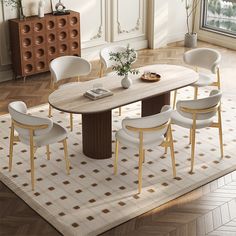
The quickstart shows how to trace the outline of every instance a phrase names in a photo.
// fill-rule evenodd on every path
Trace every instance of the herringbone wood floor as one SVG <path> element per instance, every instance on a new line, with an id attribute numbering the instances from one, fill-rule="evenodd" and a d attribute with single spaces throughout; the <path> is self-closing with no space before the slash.
<path id="1" fill-rule="evenodd" d="M 124 235 L 147 236 L 151 235 L 164 236 L 203 236 L 207 235 L 216 236 L 236 236 L 236 172 L 235 172 L 210 183 L 202 187 L 159 208 L 153 210 L 105 233 L 101 236 L 109 236 Z"/>
<path id="2" fill-rule="evenodd" d="M 236 185 L 235 178 L 230 185 L 226 180 L 223 186 L 217 186 L 220 188 L 214 188 L 215 184 L 207 185 L 147 213 L 119 226 L 103 234 L 103 236 L 118 235 L 164 235 L 173 236 L 178 235 L 182 236 L 219 235 L 236 235 L 235 228 L 235 214 L 236 209 L 235 200 L 236 194 L 235 187 Z M 20 199 L 5 186 L 0 182 L 0 236 L 4 235 L 8 236 L 15 235 L 19 236 L 38 235 L 61 235 L 56 230 L 31 209 Z M 50 94 L 49 73 L 31 77 L 27 79 L 26 84 L 21 80 L 5 82 L 0 84 L 0 114 L 6 113 L 8 103 L 17 99 L 25 101 L 28 106 L 35 106 L 47 102 L 48 95 Z M 139 58 L 135 66 L 159 63 L 182 64 L 182 56 L 185 49 L 180 42 L 161 49 L 153 50 L 143 50 L 139 51 Z M 223 91 L 225 91 L 225 95 L 236 100 L 235 92 L 236 86 L 232 83 L 233 75 L 235 76 L 236 52 L 231 50 L 199 42 L 199 47 L 203 46 L 215 48 L 220 51 L 223 57 L 222 63 L 223 75 Z M 92 63 L 93 69 L 89 77 L 80 79 L 83 80 L 96 78 L 98 73 L 99 65 L 98 60 Z M 207 198 L 206 192 L 210 194 L 215 191 L 219 191 L 223 198 L 213 197 Z M 223 192 L 229 192 L 230 197 L 225 196 Z"/>

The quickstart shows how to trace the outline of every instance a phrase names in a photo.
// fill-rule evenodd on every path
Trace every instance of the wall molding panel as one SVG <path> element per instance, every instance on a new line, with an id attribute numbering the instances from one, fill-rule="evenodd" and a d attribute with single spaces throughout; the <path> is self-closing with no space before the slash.
<path id="1" fill-rule="evenodd" d="M 90 38 L 90 40 L 93 40 L 101 38 L 103 34 L 103 30 L 102 32 L 103 27 L 101 24 L 98 29 L 98 30 L 97 34 Z"/>
<path id="2" fill-rule="evenodd" d="M 113 19 L 112 20 L 114 28 L 113 27 L 112 36 L 112 41 L 116 42 L 117 41 L 123 40 L 131 38 L 140 37 L 144 36 L 146 31 L 146 0 L 113 0 L 112 9 L 112 15 Z"/>
<path id="3" fill-rule="evenodd" d="M 139 31 L 140 27 L 140 23 L 141 19 L 139 18 L 138 17 L 135 27 L 128 30 L 125 30 L 121 28 L 121 25 L 119 21 L 117 22 L 118 24 L 118 34 L 129 33 L 130 33 L 134 31 Z"/>
<path id="4" fill-rule="evenodd" d="M 82 36 L 81 40 L 81 44 L 82 48 L 93 47 L 103 44 L 106 42 L 106 34 L 105 30 L 106 20 L 106 0 L 101 0 L 97 1 L 93 1 L 94 3 L 92 7 L 91 5 L 89 18 L 90 22 L 89 25 L 91 25 L 87 28 L 83 25 L 82 24 L 82 29 L 81 36 Z M 86 33 L 89 27 L 89 31 L 91 31 L 91 33 Z M 81 17 L 83 20 L 83 12 L 81 13 Z M 84 16 L 85 18 L 86 17 L 86 21 L 87 23 L 87 18 L 88 16 Z M 80 23 L 83 24 L 83 22 Z"/>

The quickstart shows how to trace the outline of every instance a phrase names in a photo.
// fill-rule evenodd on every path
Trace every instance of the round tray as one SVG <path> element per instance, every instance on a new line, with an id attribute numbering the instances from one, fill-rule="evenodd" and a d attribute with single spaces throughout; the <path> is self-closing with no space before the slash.
<path id="1" fill-rule="evenodd" d="M 141 77 L 141 79 L 144 81 L 151 82 L 155 82 L 160 80 L 161 76 L 159 74 L 151 72 L 150 72 L 143 74 Z"/>

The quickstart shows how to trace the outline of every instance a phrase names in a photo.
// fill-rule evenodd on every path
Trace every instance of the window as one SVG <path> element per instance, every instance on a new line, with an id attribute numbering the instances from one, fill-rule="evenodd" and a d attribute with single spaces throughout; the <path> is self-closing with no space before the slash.
<path id="1" fill-rule="evenodd" d="M 215 31 L 223 34 L 227 34 L 236 37 L 236 0 L 204 0 L 203 3 L 203 12 L 202 23 L 202 27 L 211 31 Z"/>

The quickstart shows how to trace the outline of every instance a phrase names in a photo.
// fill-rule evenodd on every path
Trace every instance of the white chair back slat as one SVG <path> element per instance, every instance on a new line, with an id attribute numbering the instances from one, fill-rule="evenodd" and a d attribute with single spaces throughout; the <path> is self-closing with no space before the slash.
<path id="1" fill-rule="evenodd" d="M 34 135 L 34 136 L 38 136 L 43 135 L 49 132 L 53 126 L 53 122 L 51 119 L 47 118 L 43 118 L 34 116 L 27 114 L 27 107 L 25 103 L 21 101 L 16 101 L 14 102 L 13 102 L 8 105 L 8 109 L 12 119 L 16 122 L 26 126 L 41 126 L 46 125 L 47 127 L 48 128 L 35 130 Z M 22 136 L 29 136 L 29 129 L 23 128 L 21 128 L 16 125 L 15 128 L 19 135 Z"/>
<path id="2" fill-rule="evenodd" d="M 162 109 L 160 113 L 151 116 L 139 118 L 132 118 L 134 119 L 127 118 L 122 121 L 122 127 L 125 132 L 131 136 L 136 137 L 134 138 L 139 138 L 139 134 L 138 132 L 134 132 L 127 129 L 127 126 L 129 126 L 137 128 L 152 128 L 160 126 L 166 123 L 170 120 L 172 109 L 169 105 L 165 105 Z M 156 138 L 161 137 L 166 133 L 168 126 L 167 124 L 163 129 L 155 130 L 151 131 L 143 132 L 143 137 L 145 141 L 145 138 Z"/>
<path id="3" fill-rule="evenodd" d="M 220 102 L 222 95 L 221 91 L 217 90 L 212 90 L 208 97 L 195 100 L 179 100 L 176 105 L 176 108 L 179 113 L 184 117 L 192 119 L 193 117 L 193 113 L 190 113 L 185 111 L 184 112 L 182 108 L 188 108 L 186 109 L 196 110 L 197 116 L 196 115 L 196 120 L 205 120 L 210 119 L 216 115 L 217 109 L 213 111 L 211 111 L 204 113 L 197 113 L 197 110 L 208 109 L 218 105 Z"/>
<path id="4" fill-rule="evenodd" d="M 63 56 L 57 58 L 52 61 L 51 62 L 49 66 L 54 82 L 56 82 L 60 80 L 69 78 L 76 77 L 89 74 L 91 70 L 91 64 L 86 60 L 82 58 L 75 56 Z"/>
<path id="5" fill-rule="evenodd" d="M 208 70 L 215 74 L 217 71 L 217 69 L 221 60 L 221 54 L 217 51 L 213 49 L 207 48 L 196 48 L 198 49 L 193 49 L 188 51 L 184 53 L 183 59 L 185 63 L 189 65 L 207 69 Z"/>

